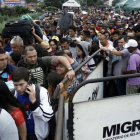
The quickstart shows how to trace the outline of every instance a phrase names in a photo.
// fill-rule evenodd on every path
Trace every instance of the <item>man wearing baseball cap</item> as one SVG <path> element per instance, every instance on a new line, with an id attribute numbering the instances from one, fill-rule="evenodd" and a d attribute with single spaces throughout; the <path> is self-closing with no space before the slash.
<path id="1" fill-rule="evenodd" d="M 124 73 L 122 74 L 130 74 L 139 73 L 138 68 L 139 66 L 140 68 L 140 50 L 138 48 L 138 44 L 136 40 L 132 39 L 131 38 L 125 46 L 131 54 L 128 62 L 127 70 L 122 72 Z M 131 94 L 138 93 L 138 92 L 140 89 L 140 77 L 136 77 L 138 78 L 129 78 L 127 81 L 126 90 L 126 94 Z"/>

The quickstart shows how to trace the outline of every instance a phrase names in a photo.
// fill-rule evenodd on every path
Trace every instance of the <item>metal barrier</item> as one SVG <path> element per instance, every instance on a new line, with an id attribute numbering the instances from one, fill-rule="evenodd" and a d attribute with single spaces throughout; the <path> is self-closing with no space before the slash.
<path id="1" fill-rule="evenodd" d="M 62 140 L 63 130 L 63 123 L 64 119 L 63 121 L 64 109 L 64 96 L 62 93 L 59 98 L 58 110 L 57 119 L 58 120 L 60 121 L 57 121 L 56 126 L 55 136 L 55 140 Z"/>
<path id="2" fill-rule="evenodd" d="M 64 97 L 62 97 L 62 94 L 59 99 L 58 114 L 56 127 L 55 136 L 55 140 L 62 140 L 63 128 L 63 118 L 64 104 Z M 76 72 L 81 68 L 91 59 L 102 50 L 100 49 L 98 50 L 94 53 L 87 59 L 78 66 L 74 71 L 75 72 Z M 56 99 L 59 92 L 60 88 L 58 85 L 54 92 L 53 99 L 52 97 L 52 102 Z M 67 82 L 68 78 L 67 77 L 62 81 L 61 82 L 61 83 L 65 84 L 63 83 Z"/>
<path id="3" fill-rule="evenodd" d="M 68 124 L 69 140 L 73 140 L 73 115 L 74 117 L 73 110 L 73 101 L 72 103 L 75 94 L 80 88 L 81 87 L 87 84 L 92 83 L 101 82 L 114 80 L 123 79 L 138 77 L 140 77 L 140 73 L 136 73 L 138 74 L 130 74 L 126 75 L 114 76 L 106 77 L 94 79 L 92 79 L 84 81 L 75 88 L 69 98 L 69 102 L 68 111 L 69 115 L 68 113 L 69 120 L 67 121 L 69 122 Z"/>
<path id="4" fill-rule="evenodd" d="M 88 58 L 77 67 L 74 71 L 75 72 L 76 72 L 81 68 L 91 59 L 102 50 L 100 49 L 94 53 Z M 57 96 L 59 92 L 60 88 L 58 85 L 54 92 L 52 100 L 55 99 L 56 99 Z M 68 79 L 67 76 L 65 79 L 60 82 L 64 84 Z"/>

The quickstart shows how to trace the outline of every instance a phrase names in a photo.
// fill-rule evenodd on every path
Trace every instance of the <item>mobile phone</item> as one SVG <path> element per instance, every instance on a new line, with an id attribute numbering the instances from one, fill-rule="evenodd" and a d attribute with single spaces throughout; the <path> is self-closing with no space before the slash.
<path id="1" fill-rule="evenodd" d="M 32 81 L 30 79 L 28 82 L 28 85 L 32 85 Z M 27 91 L 31 91 L 28 89 L 27 87 Z"/>

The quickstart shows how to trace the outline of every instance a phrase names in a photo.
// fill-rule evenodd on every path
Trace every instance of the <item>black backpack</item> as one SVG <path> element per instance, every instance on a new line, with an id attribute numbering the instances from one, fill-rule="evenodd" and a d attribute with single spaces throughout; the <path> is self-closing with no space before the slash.
<path id="1" fill-rule="evenodd" d="M 27 35 L 30 34 L 31 34 L 31 29 L 33 25 L 32 21 L 30 20 L 19 20 L 15 21 L 11 21 L 8 23 L 6 23 L 4 28 L 2 32 L 2 35 L 3 33 L 4 37 L 8 37 L 17 36 L 18 35 L 22 37 Z"/>
<path id="2" fill-rule="evenodd" d="M 70 25 L 73 25 L 73 15 L 68 13 L 65 11 L 64 12 L 60 18 L 58 22 L 58 25 L 56 26 L 59 26 L 61 30 L 66 31 L 67 31 Z"/>

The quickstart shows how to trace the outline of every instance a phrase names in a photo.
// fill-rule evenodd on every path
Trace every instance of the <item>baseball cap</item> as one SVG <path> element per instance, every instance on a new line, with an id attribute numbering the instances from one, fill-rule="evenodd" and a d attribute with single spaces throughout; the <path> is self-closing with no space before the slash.
<path id="1" fill-rule="evenodd" d="M 50 23 L 45 23 L 44 27 L 46 28 L 50 28 L 51 27 Z"/>
<path id="2" fill-rule="evenodd" d="M 48 42 L 47 41 L 43 41 L 42 43 L 41 41 L 41 45 L 44 49 L 45 47 L 49 53 L 50 52 L 52 51 L 52 47 L 51 49 L 50 46 Z"/>
<path id="3" fill-rule="evenodd" d="M 124 48 L 126 48 L 126 49 L 130 47 L 137 47 L 138 45 L 137 41 L 133 39 L 129 39 L 128 41 L 129 42 L 125 44 Z"/>
<path id="4" fill-rule="evenodd" d="M 59 38 L 57 36 L 53 36 L 52 39 L 54 39 L 58 41 L 59 41 Z"/>

